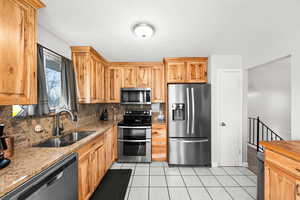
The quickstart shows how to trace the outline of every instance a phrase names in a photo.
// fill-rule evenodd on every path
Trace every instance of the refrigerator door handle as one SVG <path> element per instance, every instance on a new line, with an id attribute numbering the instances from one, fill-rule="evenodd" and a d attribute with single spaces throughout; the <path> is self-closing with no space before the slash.
<path id="1" fill-rule="evenodd" d="M 195 130 L 195 99 L 194 88 L 191 88 L 192 103 L 192 122 L 191 126 L 192 126 L 191 130 L 191 134 L 194 134 Z"/>
<path id="2" fill-rule="evenodd" d="M 187 102 L 187 125 L 186 130 L 187 134 L 190 134 L 189 126 L 190 124 L 190 103 L 189 105 L 190 101 L 189 92 L 189 88 L 186 88 Z"/>
<path id="3" fill-rule="evenodd" d="M 210 141 L 207 139 L 200 139 L 190 140 L 178 139 L 170 138 L 170 141 L 178 142 L 187 143 L 202 143 Z"/>

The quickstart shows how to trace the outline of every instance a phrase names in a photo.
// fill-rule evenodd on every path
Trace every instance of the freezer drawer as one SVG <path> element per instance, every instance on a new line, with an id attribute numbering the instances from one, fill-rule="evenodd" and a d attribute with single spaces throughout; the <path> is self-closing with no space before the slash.
<path id="1" fill-rule="evenodd" d="M 209 139 L 205 138 L 195 138 L 191 139 L 185 138 L 169 138 L 169 146 L 168 144 L 169 150 L 169 157 L 168 155 L 169 161 L 169 165 L 173 165 L 202 166 L 211 166 L 211 145 Z"/>

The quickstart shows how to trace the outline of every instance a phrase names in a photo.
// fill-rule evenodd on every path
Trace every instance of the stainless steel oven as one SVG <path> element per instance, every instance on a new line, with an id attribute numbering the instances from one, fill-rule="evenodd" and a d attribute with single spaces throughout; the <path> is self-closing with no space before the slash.
<path id="1" fill-rule="evenodd" d="M 118 126 L 118 162 L 151 162 L 151 126 Z"/>
<path id="2" fill-rule="evenodd" d="M 151 88 L 121 88 L 121 104 L 151 104 Z"/>

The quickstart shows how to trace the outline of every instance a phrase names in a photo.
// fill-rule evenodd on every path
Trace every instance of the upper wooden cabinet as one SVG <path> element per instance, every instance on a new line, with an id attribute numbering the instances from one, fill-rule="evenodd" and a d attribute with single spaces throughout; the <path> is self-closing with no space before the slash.
<path id="1" fill-rule="evenodd" d="M 137 68 L 133 66 L 124 66 L 126 67 L 122 67 L 122 87 L 125 88 L 131 88 L 136 87 L 137 83 Z"/>
<path id="2" fill-rule="evenodd" d="M 186 82 L 186 63 L 184 62 L 171 62 L 166 64 L 167 78 L 167 82 L 172 82 L 181 83 Z"/>
<path id="3" fill-rule="evenodd" d="M 37 104 L 37 81 L 36 77 L 37 55 L 36 28 L 37 24 L 37 16 L 36 18 L 37 9 L 45 6 L 40 0 L 1 0 L 0 3 L 0 77 L 0 105 L 27 104 Z"/>
<path id="4" fill-rule="evenodd" d="M 190 58 L 186 57 L 188 58 L 166 58 L 164 59 L 166 71 L 166 82 L 169 83 L 206 83 L 207 81 L 207 63 L 208 59 L 207 58 L 197 57 Z"/>
<path id="5" fill-rule="evenodd" d="M 201 82 L 206 83 L 207 81 L 207 61 L 190 61 L 192 62 L 187 62 L 187 82 Z"/>
<path id="6" fill-rule="evenodd" d="M 111 103 L 119 103 L 120 101 L 120 90 L 122 86 L 122 70 L 120 67 L 108 66 L 107 68 L 106 66 L 105 79 L 106 83 L 105 86 L 105 90 L 106 102 Z"/>
<path id="7" fill-rule="evenodd" d="M 120 88 L 135 88 L 133 87 L 141 88 L 152 88 L 152 102 L 161 102 L 161 103 L 165 101 L 165 87 L 164 68 L 162 63 L 158 62 L 148 62 L 134 63 L 136 62 L 128 63 L 121 63 L 115 62 L 117 63 L 111 63 L 107 70 L 106 75 L 106 101 L 116 103 L 120 102 Z"/>
<path id="8" fill-rule="evenodd" d="M 151 84 L 152 92 L 152 102 L 157 103 L 161 103 L 165 102 L 165 91 L 166 87 L 165 83 L 164 66 L 161 64 L 157 64 L 159 65 L 154 65 L 152 68 L 152 86 Z"/>
<path id="9" fill-rule="evenodd" d="M 99 54 L 91 47 L 87 46 L 71 46 L 72 51 L 72 55 L 73 61 L 75 68 L 77 80 L 78 97 L 80 103 L 100 103 L 105 102 L 105 89 L 104 91 L 105 84 L 104 80 L 105 76 L 104 74 L 105 66 L 108 65 L 105 59 Z"/>
<path id="10" fill-rule="evenodd" d="M 137 68 L 137 87 L 140 88 L 151 88 L 152 86 L 152 66 L 140 66 L 138 67 Z"/>

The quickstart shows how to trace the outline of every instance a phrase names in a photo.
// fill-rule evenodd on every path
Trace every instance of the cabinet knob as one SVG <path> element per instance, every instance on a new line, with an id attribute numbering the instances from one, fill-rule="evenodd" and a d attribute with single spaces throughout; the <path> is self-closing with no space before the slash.
<path id="1" fill-rule="evenodd" d="M 299 192 L 300 185 L 298 184 L 296 184 L 296 195 L 299 196 L 300 196 L 300 190 Z"/>

